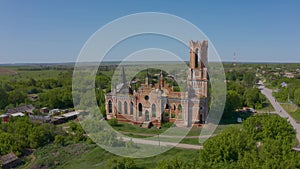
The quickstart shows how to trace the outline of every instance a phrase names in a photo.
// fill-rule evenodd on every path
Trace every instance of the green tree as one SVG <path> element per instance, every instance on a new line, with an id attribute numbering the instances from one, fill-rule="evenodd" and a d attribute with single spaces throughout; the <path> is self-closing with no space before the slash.
<path id="1" fill-rule="evenodd" d="M 0 88 L 0 109 L 4 109 L 8 104 L 9 103 L 8 100 L 9 95 L 7 93 L 4 89 Z"/>
<path id="2" fill-rule="evenodd" d="M 16 106 L 21 103 L 25 103 L 25 100 L 27 96 L 26 97 L 26 93 L 19 90 L 14 90 L 10 92 L 9 93 L 8 102 L 14 104 L 14 106 Z"/>
<path id="3" fill-rule="evenodd" d="M 299 107 L 300 105 L 300 88 L 299 88 L 295 90 L 294 93 L 294 103 L 298 105 Z"/>
<path id="4" fill-rule="evenodd" d="M 239 94 L 237 92 L 231 90 L 227 91 L 226 102 L 226 104 L 225 105 L 223 117 L 226 118 L 232 117 L 234 114 L 236 109 L 241 108 L 243 104 L 243 101 Z"/>
<path id="5" fill-rule="evenodd" d="M 133 159 L 127 158 L 115 158 L 111 160 L 108 160 L 107 165 L 107 169 L 139 169 L 136 166 L 136 165 Z"/>
<path id="6" fill-rule="evenodd" d="M 247 106 L 252 107 L 256 109 L 262 108 L 262 102 L 266 101 L 265 100 L 265 98 L 257 88 L 251 88 L 246 90 L 244 95 L 245 103 Z"/>

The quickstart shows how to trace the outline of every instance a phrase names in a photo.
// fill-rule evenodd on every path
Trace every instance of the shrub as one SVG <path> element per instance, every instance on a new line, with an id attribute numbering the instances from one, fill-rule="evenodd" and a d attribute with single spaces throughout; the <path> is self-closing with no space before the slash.
<path id="1" fill-rule="evenodd" d="M 108 121 L 111 126 L 118 126 L 118 122 L 117 118 L 113 118 L 115 119 L 112 119 Z"/>

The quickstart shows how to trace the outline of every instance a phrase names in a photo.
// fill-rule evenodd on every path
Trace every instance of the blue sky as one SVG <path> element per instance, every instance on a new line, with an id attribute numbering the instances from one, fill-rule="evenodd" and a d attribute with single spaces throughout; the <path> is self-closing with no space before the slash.
<path id="1" fill-rule="evenodd" d="M 173 14 L 183 18 L 191 22 L 201 29 L 210 39 L 213 43 L 223 61 L 233 61 L 233 52 L 237 52 L 237 61 L 268 62 L 300 62 L 300 1 L 293 0 L 287 1 L 220 1 L 213 0 L 209 1 L 190 1 L 152 0 L 145 1 L 141 0 L 107 1 L 82 1 L 78 2 L 53 0 L 51 1 L 8 1 L 10 0 L 0 2 L 0 63 L 48 62 L 70 62 L 75 61 L 82 47 L 88 38 L 96 31 L 107 23 L 122 16 L 139 12 L 160 12 Z M 189 58 L 187 52 L 186 60 Z"/>

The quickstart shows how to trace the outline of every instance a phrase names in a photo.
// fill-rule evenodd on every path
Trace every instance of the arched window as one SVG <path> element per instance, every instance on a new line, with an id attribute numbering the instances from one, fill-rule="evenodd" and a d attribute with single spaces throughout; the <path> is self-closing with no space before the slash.
<path id="1" fill-rule="evenodd" d="M 108 106 L 109 113 L 112 113 L 112 101 L 110 100 L 109 99 Z"/>
<path id="2" fill-rule="evenodd" d="M 178 110 L 181 111 L 182 111 L 182 105 L 180 103 L 178 106 Z"/>
<path id="3" fill-rule="evenodd" d="M 156 105 L 154 104 L 152 104 L 151 109 L 152 113 L 152 117 L 156 117 Z"/>
<path id="4" fill-rule="evenodd" d="M 140 102 L 138 105 L 138 110 L 139 116 L 142 116 L 142 104 Z"/>
<path id="5" fill-rule="evenodd" d="M 126 100 L 124 103 L 124 114 L 128 114 L 128 108 Z"/>
<path id="6" fill-rule="evenodd" d="M 134 106 L 132 101 L 130 104 L 130 115 L 133 115 L 133 106 Z"/>
<path id="7" fill-rule="evenodd" d="M 120 101 L 118 103 L 118 113 L 121 114 L 122 112 L 122 105 Z"/>
<path id="8" fill-rule="evenodd" d="M 175 103 L 173 107 L 174 109 L 175 110 L 176 110 L 176 106 Z"/>
<path id="9" fill-rule="evenodd" d="M 165 109 L 169 109 L 170 108 L 169 104 L 166 104 Z"/>
<path id="10" fill-rule="evenodd" d="M 147 109 L 145 112 L 145 121 L 149 121 L 150 117 L 149 119 L 149 111 Z"/>

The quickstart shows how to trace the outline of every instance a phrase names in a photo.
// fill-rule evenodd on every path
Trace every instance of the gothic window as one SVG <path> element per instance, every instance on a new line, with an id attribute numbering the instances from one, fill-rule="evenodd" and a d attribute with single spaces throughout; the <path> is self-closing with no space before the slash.
<path id="1" fill-rule="evenodd" d="M 128 114 L 128 108 L 126 100 L 124 103 L 124 114 Z"/>
<path id="2" fill-rule="evenodd" d="M 150 117 L 149 119 L 149 111 L 147 109 L 145 112 L 145 121 L 149 121 Z"/>
<path id="3" fill-rule="evenodd" d="M 139 116 L 142 116 L 142 104 L 140 102 L 138 105 L 138 110 Z"/>
<path id="4" fill-rule="evenodd" d="M 112 102 L 113 101 L 109 100 L 108 105 L 109 113 L 112 113 Z"/>
<path id="5" fill-rule="evenodd" d="M 169 104 L 166 104 L 165 109 L 169 109 L 170 108 Z"/>
<path id="6" fill-rule="evenodd" d="M 130 104 L 130 115 L 133 115 L 133 106 L 134 106 L 132 101 Z"/>
<path id="7" fill-rule="evenodd" d="M 152 117 L 156 117 L 156 105 L 154 104 L 152 104 L 151 109 L 152 113 Z"/>
<path id="8" fill-rule="evenodd" d="M 120 101 L 118 103 L 118 113 L 121 114 L 122 112 L 122 105 Z"/>
<path id="9" fill-rule="evenodd" d="M 178 106 L 178 110 L 181 111 L 182 111 L 182 105 L 180 103 Z"/>

